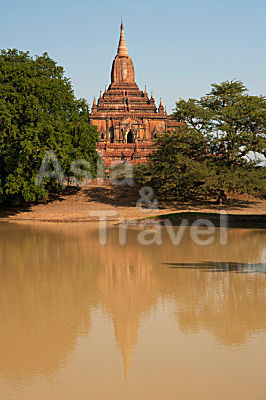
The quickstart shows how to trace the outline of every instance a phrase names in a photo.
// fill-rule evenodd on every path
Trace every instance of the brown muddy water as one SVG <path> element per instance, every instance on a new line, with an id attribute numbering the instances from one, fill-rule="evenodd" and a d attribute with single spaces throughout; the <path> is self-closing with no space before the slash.
<path id="1" fill-rule="evenodd" d="M 208 246 L 197 245 L 191 239 L 188 229 L 180 245 L 174 246 L 164 230 L 162 245 L 143 246 L 137 241 L 138 230 L 130 228 L 127 246 L 118 245 L 118 228 L 111 228 L 108 245 L 99 245 L 97 226 L 93 224 L 23 224 L 0 223 L 0 400 L 7 400 L 113 400 L 162 400 L 207 400 L 266 399 L 266 230 L 230 229 L 228 244 L 222 247 L 218 239 Z"/>

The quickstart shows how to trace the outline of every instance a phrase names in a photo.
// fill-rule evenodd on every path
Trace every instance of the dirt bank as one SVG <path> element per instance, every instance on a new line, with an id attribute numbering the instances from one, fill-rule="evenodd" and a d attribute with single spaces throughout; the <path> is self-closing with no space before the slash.
<path id="1" fill-rule="evenodd" d="M 246 196 L 230 196 L 227 205 L 215 205 L 214 201 L 208 200 L 197 202 L 188 202 L 160 203 L 158 211 L 152 209 L 143 211 L 136 207 L 136 203 L 140 197 L 138 191 L 134 188 L 116 188 L 110 185 L 99 185 L 94 184 L 78 189 L 73 187 L 68 189 L 62 194 L 55 195 L 46 202 L 36 204 L 0 209 L 0 221 L 20 221 L 75 222 L 85 222 L 95 220 L 96 217 L 89 215 L 90 212 L 100 210 L 111 211 L 115 214 L 109 218 L 115 222 L 122 218 L 128 220 L 158 215 L 175 213 L 180 212 L 191 212 L 218 213 L 223 209 L 233 215 L 250 215 L 262 216 L 266 214 L 266 200 L 261 200 Z"/>

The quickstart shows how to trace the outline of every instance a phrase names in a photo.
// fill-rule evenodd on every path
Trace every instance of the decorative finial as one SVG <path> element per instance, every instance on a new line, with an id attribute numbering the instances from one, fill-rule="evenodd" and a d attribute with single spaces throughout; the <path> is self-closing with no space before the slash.
<path id="1" fill-rule="evenodd" d="M 145 89 L 144 94 L 147 95 L 147 91 L 146 86 L 145 84 Z"/>
<path id="2" fill-rule="evenodd" d="M 96 104 L 96 100 L 94 96 L 93 105 L 94 107 Z"/>
<path id="3" fill-rule="evenodd" d="M 162 103 L 162 98 L 160 98 L 160 106 L 162 107 L 163 106 Z"/>
<path id="4" fill-rule="evenodd" d="M 151 99 L 153 99 L 153 92 L 151 92 Z"/>
<path id="5" fill-rule="evenodd" d="M 107 91 L 107 85 L 105 85 L 105 94 Z"/>
<path id="6" fill-rule="evenodd" d="M 128 56 L 128 52 L 125 40 L 124 33 L 124 29 L 122 19 L 121 21 L 120 34 L 120 38 L 117 53 L 117 55 L 122 56 Z"/>
<path id="7" fill-rule="evenodd" d="M 102 98 L 102 91 L 100 89 L 100 98 Z"/>

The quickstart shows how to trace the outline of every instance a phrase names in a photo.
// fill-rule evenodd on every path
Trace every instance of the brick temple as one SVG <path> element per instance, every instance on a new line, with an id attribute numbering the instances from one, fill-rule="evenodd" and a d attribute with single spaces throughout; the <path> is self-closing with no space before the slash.
<path id="1" fill-rule="evenodd" d="M 98 146 L 98 151 L 103 159 L 106 166 L 114 162 L 118 163 L 128 161 L 132 163 L 145 163 L 148 155 L 153 151 L 154 145 L 154 139 L 159 135 L 178 126 L 180 123 L 172 117 L 167 115 L 166 109 L 163 106 L 161 100 L 158 109 L 156 106 L 153 94 L 149 97 L 145 87 L 145 91 L 141 91 L 135 81 L 135 72 L 133 62 L 129 55 L 125 40 L 123 23 L 121 23 L 119 44 L 115 58 L 112 65 L 111 76 L 111 83 L 100 96 L 96 104 L 95 97 L 94 99 L 89 120 L 90 124 L 94 125 L 98 128 L 100 139 Z"/>

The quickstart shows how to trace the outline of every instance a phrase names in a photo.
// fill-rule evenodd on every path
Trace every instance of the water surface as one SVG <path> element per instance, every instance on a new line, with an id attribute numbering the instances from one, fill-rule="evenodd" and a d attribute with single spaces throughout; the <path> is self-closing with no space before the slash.
<path id="1" fill-rule="evenodd" d="M 137 229 L 130 229 L 126 246 L 119 246 L 117 228 L 111 228 L 108 246 L 99 245 L 97 226 L 93 224 L 23 224 L 0 223 L 0 398 L 16 400 L 68 400 L 181 399 L 211 400 L 228 399 L 266 399 L 265 381 L 266 311 L 266 230 L 230 229 L 228 246 L 221 246 L 218 239 L 208 247 L 194 244 L 188 231 L 179 246 L 173 246 L 165 231 L 163 235 L 163 246 L 141 246 L 137 241 Z"/>

